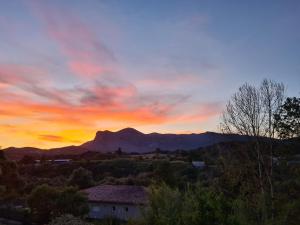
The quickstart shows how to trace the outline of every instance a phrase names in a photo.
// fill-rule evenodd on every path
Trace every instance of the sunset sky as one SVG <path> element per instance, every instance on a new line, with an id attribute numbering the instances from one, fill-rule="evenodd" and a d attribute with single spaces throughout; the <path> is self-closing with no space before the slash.
<path id="1" fill-rule="evenodd" d="M 300 88 L 300 1 L 203 1 L 199 0 L 191 1 L 159 0 L 155 1 L 137 0 L 35 0 L 0 0 L 0 146 L 33 146 L 45 148 L 73 145 L 77 145 L 93 138 L 97 130 L 110 130 L 114 131 L 127 127 L 133 127 L 143 132 L 182 133 L 217 131 L 220 114 L 226 102 L 239 86 L 245 82 L 258 85 L 264 77 L 286 84 L 288 96 L 299 96 Z"/>

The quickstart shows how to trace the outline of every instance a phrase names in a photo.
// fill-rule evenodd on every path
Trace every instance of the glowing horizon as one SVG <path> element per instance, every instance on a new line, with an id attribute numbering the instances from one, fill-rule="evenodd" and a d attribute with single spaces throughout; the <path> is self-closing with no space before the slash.
<path id="1" fill-rule="evenodd" d="M 300 33 L 297 29 L 300 19 L 300 4 L 295 1 L 285 4 L 280 1 L 275 1 L 271 4 L 265 3 L 247 5 L 240 3 L 233 4 L 192 1 L 187 3 L 180 1 L 154 1 L 150 3 L 146 1 L 132 1 L 129 5 L 121 1 L 49 1 L 14 1 L 1 3 L 0 16 L 0 130 L 0 144 L 3 148 L 11 146 L 20 147 L 28 146 L 46 148 L 76 145 L 92 139 L 98 130 L 107 130 L 116 131 L 130 126 L 145 133 L 157 132 L 164 133 L 199 133 L 207 131 L 218 131 L 218 120 L 225 103 L 238 87 L 245 82 L 256 84 L 266 77 L 288 85 L 288 96 L 295 96 L 299 94 L 300 78 L 300 69 L 297 61 L 300 57 Z"/>

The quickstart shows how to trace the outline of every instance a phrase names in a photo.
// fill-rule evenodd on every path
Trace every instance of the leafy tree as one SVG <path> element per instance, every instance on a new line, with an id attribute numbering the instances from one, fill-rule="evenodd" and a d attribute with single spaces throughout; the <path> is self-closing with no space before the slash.
<path id="1" fill-rule="evenodd" d="M 86 197 L 82 194 L 78 192 L 73 188 L 66 188 L 61 190 L 44 184 L 37 187 L 32 191 L 27 200 L 34 220 L 38 223 L 46 223 L 50 221 L 53 217 L 59 216 L 63 214 L 71 214 L 75 216 L 83 216 L 88 212 L 88 208 L 87 201 Z"/>
<path id="2" fill-rule="evenodd" d="M 73 170 L 72 174 L 70 175 L 68 183 L 72 186 L 76 186 L 81 189 L 89 187 L 93 185 L 94 183 L 93 177 L 91 171 L 88 170 L 84 168 L 80 167 L 80 168 Z"/>
<path id="3" fill-rule="evenodd" d="M 220 224 L 225 225 L 229 225 L 238 224 L 234 216 L 232 205 L 228 198 L 227 200 L 224 195 L 213 191 L 207 188 L 201 187 L 203 185 L 197 184 L 195 188 L 189 188 L 187 192 L 184 193 L 184 197 L 182 211 L 182 225 L 199 225 L 197 224 L 205 225 L 218 225 Z"/>
<path id="4" fill-rule="evenodd" d="M 56 218 L 49 223 L 48 225 L 92 225 L 92 224 L 82 220 L 79 218 L 72 216 L 74 215 L 67 214 Z"/>
<path id="5" fill-rule="evenodd" d="M 79 192 L 73 187 L 68 187 L 66 188 L 60 192 L 59 197 L 56 202 L 55 214 L 58 215 L 67 214 L 71 214 L 75 216 L 81 216 L 85 215 L 89 212 L 89 208 L 87 203 L 87 199 L 85 195 Z"/>
<path id="6" fill-rule="evenodd" d="M 164 184 L 159 187 L 152 187 L 150 197 L 149 207 L 144 211 L 144 224 L 151 225 L 149 224 L 162 225 L 213 225 L 233 225 L 238 223 L 235 217 L 231 202 L 226 199 L 224 195 L 218 193 L 203 187 L 199 184 L 194 187 L 189 187 L 187 191 L 180 192 L 176 189 L 173 189 Z"/>
<path id="7" fill-rule="evenodd" d="M 18 172 L 18 168 L 16 163 L 12 161 L 6 161 L 8 160 L 4 161 L 0 161 L 0 185 L 4 185 L 8 191 L 16 191 L 20 190 L 23 186 L 23 181 L 20 176 Z"/>
<path id="8" fill-rule="evenodd" d="M 56 210 L 56 202 L 59 196 L 59 194 L 58 190 L 54 188 L 47 185 L 42 185 L 37 187 L 31 192 L 31 193 L 28 198 L 28 204 L 31 210 L 31 213 L 34 220 L 35 221 L 42 224 L 45 223 L 49 222 L 53 215 L 55 210 Z"/>
<path id="9" fill-rule="evenodd" d="M 278 113 L 274 115 L 275 121 L 275 126 L 277 131 L 280 138 L 285 138 L 300 137 L 300 98 L 292 97 L 294 98 L 287 98 L 283 105 L 281 106 L 279 111 Z"/>
<path id="10" fill-rule="evenodd" d="M 144 214 L 145 220 L 145 224 L 150 225 L 150 224 L 161 225 L 182 225 L 181 220 L 182 198 L 181 193 L 177 190 L 172 189 L 165 184 L 160 185 L 162 186 L 156 187 L 152 187 L 151 189 L 149 207 Z"/>
<path id="11" fill-rule="evenodd" d="M 177 180 L 176 179 L 174 176 L 174 172 L 172 167 L 170 161 L 166 160 L 159 160 L 154 163 L 154 173 L 158 182 L 164 182 L 169 185 L 174 186 Z"/>

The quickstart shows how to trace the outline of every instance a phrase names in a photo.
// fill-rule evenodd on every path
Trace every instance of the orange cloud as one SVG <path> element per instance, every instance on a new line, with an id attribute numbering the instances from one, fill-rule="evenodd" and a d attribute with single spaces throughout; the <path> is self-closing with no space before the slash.
<path id="1" fill-rule="evenodd" d="M 42 140 L 57 142 L 61 142 L 65 139 L 63 137 L 55 135 L 39 135 L 39 138 Z"/>
<path id="2" fill-rule="evenodd" d="M 14 139 L 3 139 L 5 145 L 15 145 L 14 140 L 18 138 L 22 139 L 27 136 L 27 140 L 31 140 L 31 145 L 38 146 L 44 146 L 53 147 L 58 145 L 54 143 L 59 143 L 60 146 L 70 144 L 77 144 L 85 141 L 93 137 L 96 130 L 109 129 L 117 124 L 121 124 L 119 128 L 123 126 L 134 126 L 157 125 L 177 123 L 187 123 L 204 121 L 217 115 L 220 110 L 220 104 L 205 104 L 198 110 L 182 114 L 174 114 L 174 109 L 168 103 L 162 103 L 151 105 L 141 106 L 137 106 L 131 109 L 123 105 L 118 108 L 103 108 L 95 105 L 77 106 L 73 106 L 58 104 L 46 104 L 34 102 L 29 100 L 10 102 L 0 99 L 0 105 L 5 105 L 5 112 L 0 110 L 0 127 L 2 127 L 1 122 L 6 124 L 5 129 Z M 62 133 L 63 130 L 76 131 L 74 132 L 66 132 Z M 15 125 L 10 127 L 9 121 Z M 24 141 L 23 145 L 29 144 Z"/>

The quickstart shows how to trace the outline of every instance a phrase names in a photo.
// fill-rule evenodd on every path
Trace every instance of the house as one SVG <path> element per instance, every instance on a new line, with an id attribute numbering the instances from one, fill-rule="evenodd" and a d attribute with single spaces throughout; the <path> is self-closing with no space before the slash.
<path id="1" fill-rule="evenodd" d="M 72 160 L 70 159 L 55 159 L 53 160 L 45 160 L 45 162 L 59 165 L 62 164 L 68 164 L 72 162 Z M 37 165 L 37 166 L 41 164 L 42 162 L 42 160 L 33 160 L 35 161 L 35 165 Z"/>
<path id="2" fill-rule="evenodd" d="M 68 164 L 73 160 L 69 159 L 56 159 L 51 161 L 53 162 L 51 163 L 58 164 Z"/>
<path id="3" fill-rule="evenodd" d="M 192 161 L 192 166 L 199 169 L 203 169 L 205 166 L 205 162 L 203 161 Z"/>
<path id="4" fill-rule="evenodd" d="M 139 219 L 141 216 L 141 209 L 147 205 L 148 199 L 148 195 L 145 188 L 141 186 L 119 185 L 100 185 L 83 190 L 83 192 L 87 194 L 89 205 L 90 210 L 88 215 L 90 219 L 96 219 L 115 218 L 123 221 L 127 221 L 130 219 Z"/>

